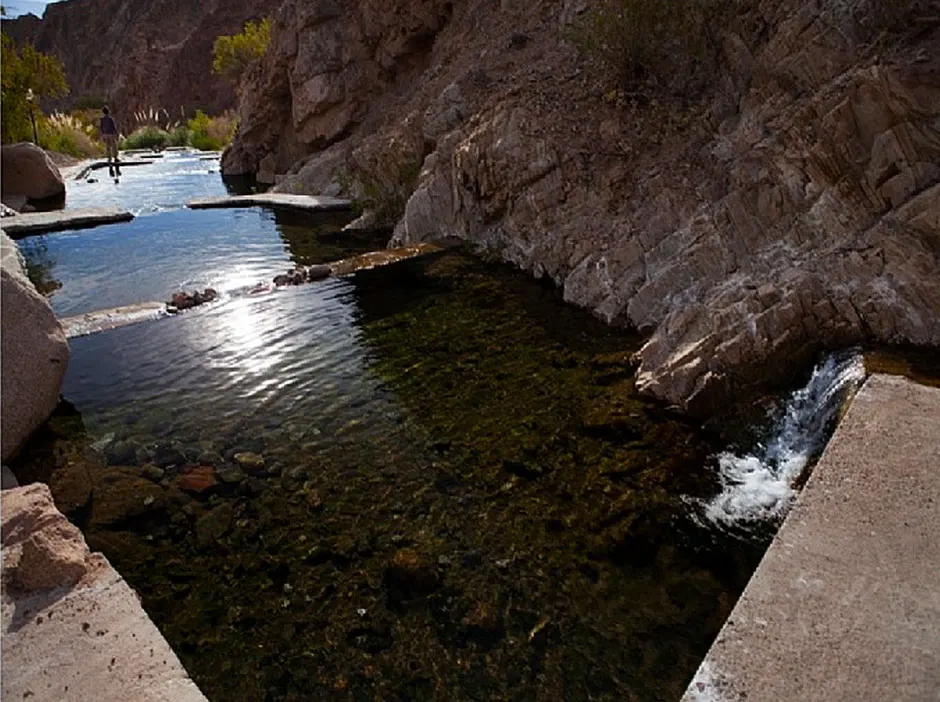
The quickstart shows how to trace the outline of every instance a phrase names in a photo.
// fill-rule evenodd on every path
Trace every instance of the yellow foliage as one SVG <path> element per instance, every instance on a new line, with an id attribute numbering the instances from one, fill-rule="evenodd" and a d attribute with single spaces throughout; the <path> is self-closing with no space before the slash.
<path id="1" fill-rule="evenodd" d="M 213 72 L 237 84 L 240 80 L 246 68 L 253 62 L 264 56 L 270 40 L 271 23 L 269 19 L 264 19 L 260 22 L 246 22 L 243 32 L 233 35 L 223 35 L 216 38 L 213 47 Z"/>

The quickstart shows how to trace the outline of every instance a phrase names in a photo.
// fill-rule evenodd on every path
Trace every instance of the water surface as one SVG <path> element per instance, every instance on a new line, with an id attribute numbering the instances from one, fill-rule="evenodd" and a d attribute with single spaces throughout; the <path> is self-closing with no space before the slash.
<path id="1" fill-rule="evenodd" d="M 49 479 L 58 503 L 142 595 L 143 604 L 207 696 L 214 700 L 403 699 L 545 699 L 674 700 L 680 696 L 764 549 L 699 525 L 688 508 L 688 495 L 703 499 L 719 490 L 714 471 L 715 438 L 635 394 L 631 356 L 641 339 L 608 327 L 562 302 L 556 290 L 462 251 L 446 252 L 262 296 L 235 296 L 178 316 L 73 340 L 63 408 L 17 467 L 21 475 Z M 130 224 L 43 237 L 50 274 L 63 283 L 51 300 L 60 314 L 165 296 L 179 287 L 230 286 L 278 272 L 295 261 L 311 262 L 355 253 L 371 242 L 339 233 L 339 223 L 298 219 L 251 210 L 194 212 L 178 209 L 197 174 L 182 175 L 172 194 L 151 198 L 144 187 L 136 206 L 170 202 Z M 212 486 L 197 492 L 193 476 L 211 476 Z"/>
<path id="2" fill-rule="evenodd" d="M 340 213 L 310 215 L 256 208 L 199 210 L 186 210 L 185 203 L 194 198 L 226 195 L 226 189 L 219 176 L 210 173 L 200 152 L 166 152 L 164 158 L 149 165 L 124 168 L 118 185 L 108 178 L 106 170 L 92 171 L 89 177 L 97 182 L 69 181 L 66 207 L 117 205 L 139 214 L 132 222 L 25 238 L 19 244 L 40 287 L 51 292 L 50 302 L 57 315 L 62 317 L 134 303 L 169 300 L 173 293 L 213 287 L 223 294 L 265 281 L 297 264 L 321 263 L 383 247 L 385 235 L 339 233 L 352 216 Z"/>

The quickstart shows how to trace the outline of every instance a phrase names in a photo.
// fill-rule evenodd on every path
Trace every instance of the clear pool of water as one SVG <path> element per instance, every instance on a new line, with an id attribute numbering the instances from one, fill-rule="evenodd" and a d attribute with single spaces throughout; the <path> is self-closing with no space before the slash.
<path id="1" fill-rule="evenodd" d="M 763 549 L 700 527 L 688 512 L 685 496 L 714 494 L 714 438 L 635 394 L 631 359 L 640 339 L 604 325 L 562 302 L 556 290 L 463 251 L 450 251 L 258 297 L 237 295 L 174 317 L 75 339 L 63 393 L 67 402 L 16 467 L 20 475 L 49 481 L 58 503 L 129 581 L 194 678 L 211 700 L 400 699 L 544 699 L 677 700 L 740 592 Z M 340 258 L 377 243 L 339 233 L 341 223 L 249 210 L 193 212 L 179 208 L 192 191 L 215 195 L 222 185 L 182 158 L 165 160 L 166 179 L 123 203 L 144 213 L 135 222 L 24 241 L 33 262 L 61 284 L 51 301 L 60 315 L 148 299 L 164 299 L 180 287 L 231 287 L 270 277 L 293 263 Z M 102 204 L 115 184 L 101 181 L 69 190 L 69 203 Z"/>

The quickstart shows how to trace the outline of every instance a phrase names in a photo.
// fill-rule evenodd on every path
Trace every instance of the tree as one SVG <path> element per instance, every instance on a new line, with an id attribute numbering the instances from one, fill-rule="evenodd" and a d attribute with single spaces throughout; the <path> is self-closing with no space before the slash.
<path id="1" fill-rule="evenodd" d="M 216 38 L 213 47 L 213 73 L 221 76 L 237 85 L 246 69 L 250 64 L 264 56 L 270 40 L 271 23 L 268 19 L 264 19 L 260 22 L 246 22 L 243 32 L 233 35 L 223 35 Z"/>
<path id="2" fill-rule="evenodd" d="M 0 139 L 4 143 L 28 140 L 33 136 L 30 122 L 31 112 L 43 98 L 54 98 L 63 96 L 69 92 L 61 62 L 57 58 L 38 52 L 33 46 L 26 46 L 19 52 L 11 37 L 2 35 L 2 75 L 0 79 L 2 108 Z"/>

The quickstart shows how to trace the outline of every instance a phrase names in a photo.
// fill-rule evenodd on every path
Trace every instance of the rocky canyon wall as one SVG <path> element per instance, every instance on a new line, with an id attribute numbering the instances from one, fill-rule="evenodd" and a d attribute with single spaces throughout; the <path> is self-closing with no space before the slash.
<path id="1" fill-rule="evenodd" d="M 684 93 L 645 87 L 633 95 L 613 90 L 609 80 L 565 39 L 584 2 L 479 0 L 458 4 L 432 0 L 386 3 L 360 0 L 343 9 L 331 0 L 287 0 L 277 15 L 272 50 L 245 84 L 240 135 L 223 162 L 228 173 L 269 170 L 278 190 L 333 194 L 356 189 L 355 172 L 370 169 L 392 182 L 412 160 L 422 166 L 393 237 L 400 244 L 457 236 L 491 250 L 537 276 L 550 276 L 568 299 L 612 323 L 632 326 L 651 337 L 638 356 L 640 388 L 684 409 L 704 413 L 751 382 L 775 381 L 801 368 L 822 348 L 866 341 L 940 345 L 940 16 L 935 2 L 891 3 L 888 24 L 883 1 L 742 2 L 742 14 L 717 37 L 718 73 L 706 88 Z"/>
<path id="2" fill-rule="evenodd" d="M 49 5 L 41 21 L 31 16 L 3 21 L 3 31 L 19 43 L 32 43 L 39 50 L 56 56 L 62 61 L 71 92 L 57 107 L 70 108 L 81 98 L 105 100 L 113 106 L 119 118 L 128 119 L 136 110 L 165 109 L 175 118 L 179 118 L 181 106 L 188 115 L 198 108 L 215 114 L 236 105 L 235 87 L 211 72 L 213 42 L 217 36 L 241 31 L 245 22 L 273 15 L 281 0 L 209 0 L 200 2 L 177 0 L 71 0 Z"/>

